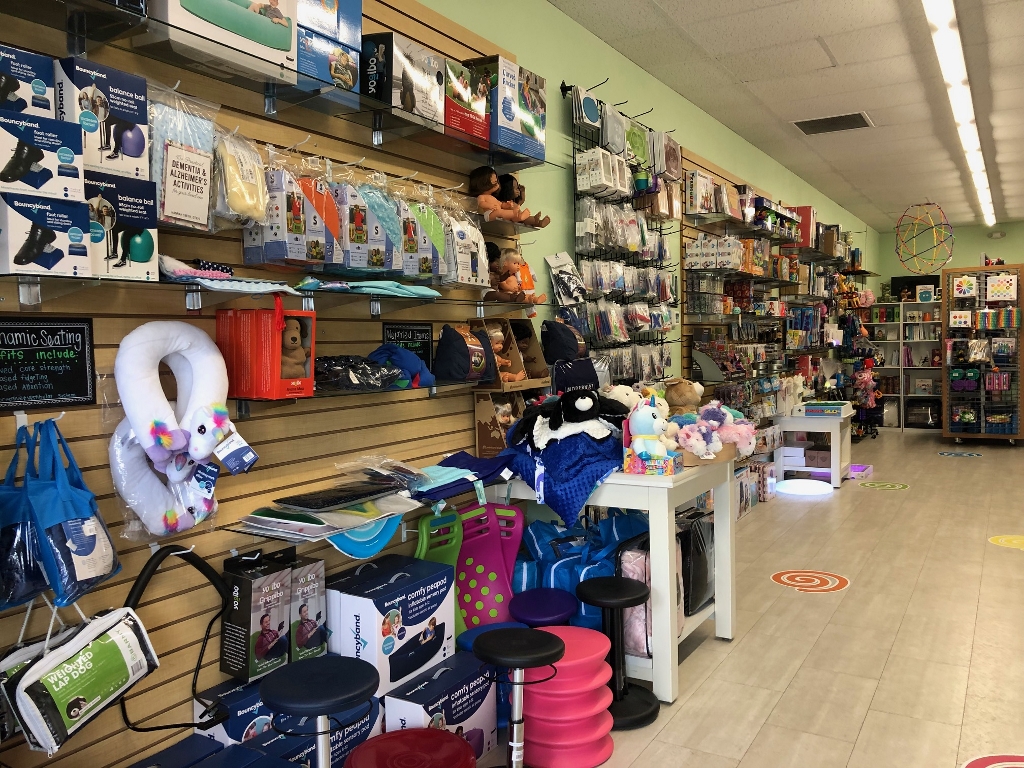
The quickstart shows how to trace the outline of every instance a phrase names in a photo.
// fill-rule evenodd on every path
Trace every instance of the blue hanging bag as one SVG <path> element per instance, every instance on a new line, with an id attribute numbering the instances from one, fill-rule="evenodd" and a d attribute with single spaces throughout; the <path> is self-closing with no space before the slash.
<path id="1" fill-rule="evenodd" d="M 37 428 L 30 436 L 26 426 L 18 427 L 15 451 L 0 489 L 0 611 L 29 602 L 48 588 L 41 566 L 38 536 L 32 523 L 25 485 L 14 483 L 23 447 L 26 455 L 26 475 L 36 475 L 34 455 L 37 439 Z"/>
<path id="2" fill-rule="evenodd" d="M 94 495 L 87 487 L 68 445 L 52 419 L 38 424 L 39 438 L 38 476 L 26 475 L 25 486 L 32 519 L 40 537 L 40 552 L 44 570 L 50 587 L 55 593 L 55 604 L 60 607 L 74 603 L 90 590 L 119 571 L 120 565 L 113 542 L 100 514 Z"/>

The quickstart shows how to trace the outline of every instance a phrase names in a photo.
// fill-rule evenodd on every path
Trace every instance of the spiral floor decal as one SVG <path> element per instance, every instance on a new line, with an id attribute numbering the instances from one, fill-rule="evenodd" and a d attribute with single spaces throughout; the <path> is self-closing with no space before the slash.
<path id="1" fill-rule="evenodd" d="M 909 484 L 890 482 L 870 481 L 859 483 L 860 487 L 886 491 L 901 490 L 908 490 Z"/>
<path id="2" fill-rule="evenodd" d="M 850 585 L 849 579 L 840 575 L 822 571 L 808 570 L 790 570 L 775 573 L 770 577 L 775 583 L 796 589 L 798 591 L 808 593 L 825 593 L 841 591 Z"/>
<path id="3" fill-rule="evenodd" d="M 1024 550 L 1024 535 L 1002 535 L 989 538 L 989 542 L 1002 547 L 1012 548 Z"/>
<path id="4" fill-rule="evenodd" d="M 1013 755 L 1005 754 L 1003 755 L 993 755 L 978 757 L 968 761 L 964 764 L 962 768 L 1024 768 L 1024 755 Z"/>

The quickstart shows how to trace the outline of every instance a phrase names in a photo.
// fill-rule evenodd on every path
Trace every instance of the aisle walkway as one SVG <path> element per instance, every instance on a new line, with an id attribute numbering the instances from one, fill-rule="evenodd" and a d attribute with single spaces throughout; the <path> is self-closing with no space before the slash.
<path id="1" fill-rule="evenodd" d="M 649 728 L 615 734 L 616 751 L 607 767 L 712 768 L 956 768 L 978 755 L 1024 751 L 1024 551 L 989 544 L 989 536 L 1024 533 L 1024 448 L 974 442 L 955 447 L 929 433 L 889 433 L 854 447 L 854 461 L 875 465 L 874 480 L 909 484 L 908 490 L 885 491 L 863 488 L 851 480 L 824 502 L 780 499 L 756 507 L 738 528 L 738 634 L 731 643 L 714 639 L 710 621 L 686 641 L 688 655 L 679 668 L 680 698 Z M 849 589 L 825 594 L 801 593 L 771 581 L 772 573 L 793 569 L 824 570 L 850 579 Z M 980 451 L 982 458 L 941 457 L 942 450 Z"/>

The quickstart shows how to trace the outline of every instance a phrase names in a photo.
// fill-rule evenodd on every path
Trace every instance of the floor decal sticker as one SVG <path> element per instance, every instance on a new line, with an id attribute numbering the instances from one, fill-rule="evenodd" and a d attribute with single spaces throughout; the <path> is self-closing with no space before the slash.
<path id="1" fill-rule="evenodd" d="M 989 538 L 989 542 L 999 546 L 1024 550 L 1024 535 L 1002 535 Z"/>
<path id="2" fill-rule="evenodd" d="M 890 491 L 897 490 L 905 490 L 909 488 L 908 484 L 888 482 L 871 481 L 867 482 L 863 482 L 859 484 L 862 487 L 880 490 L 886 490 Z"/>
<path id="3" fill-rule="evenodd" d="M 952 457 L 966 457 L 971 458 L 978 457 L 982 457 L 983 454 L 979 453 L 969 452 L 941 451 L 937 454 L 941 456 Z"/>
<path id="4" fill-rule="evenodd" d="M 779 571 L 770 577 L 775 583 L 796 589 L 798 591 L 808 593 L 824 593 L 841 591 L 850 585 L 850 581 L 845 577 L 824 571 L 804 570 Z"/>
<path id="5" fill-rule="evenodd" d="M 1024 755 L 1013 755 L 1005 754 L 1003 755 L 993 755 L 978 757 L 968 761 L 963 766 L 963 768 L 1024 768 Z"/>

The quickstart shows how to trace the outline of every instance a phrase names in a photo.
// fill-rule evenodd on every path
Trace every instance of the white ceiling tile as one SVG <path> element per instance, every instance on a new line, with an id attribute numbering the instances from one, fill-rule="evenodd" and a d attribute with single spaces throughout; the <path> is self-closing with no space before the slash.
<path id="1" fill-rule="evenodd" d="M 870 115 L 874 109 L 895 107 L 921 103 L 923 96 L 922 82 L 918 81 L 895 84 L 883 84 L 843 93 L 821 92 L 817 95 L 803 98 L 788 98 L 784 92 L 767 102 L 775 112 L 785 119 L 793 121 L 861 111 L 867 111 Z"/>
<path id="2" fill-rule="evenodd" d="M 886 59 L 818 70 L 802 75 L 775 79 L 768 82 L 754 82 L 747 84 L 750 89 L 768 103 L 784 94 L 790 99 L 800 99 L 813 98 L 822 94 L 842 94 L 889 85 L 912 83 L 919 87 L 920 78 L 913 56 L 905 55 Z"/>
<path id="3" fill-rule="evenodd" d="M 782 78 L 804 74 L 833 67 L 832 61 L 817 41 L 805 41 L 782 47 L 760 48 L 726 55 L 718 58 L 719 62 L 734 74 L 740 82 L 752 82 Z"/>
<path id="4" fill-rule="evenodd" d="M 872 26 L 838 35 L 830 34 L 823 36 L 824 41 L 840 65 L 851 64 L 903 55 L 911 53 L 911 47 L 900 22 Z"/>
<path id="5" fill-rule="evenodd" d="M 1011 91 L 1020 89 L 1024 79 L 1024 65 L 1019 65 L 1004 68 L 994 69 L 991 71 L 989 80 L 993 91 Z"/>
<path id="6" fill-rule="evenodd" d="M 695 22 L 746 13 L 760 9 L 784 4 L 791 0 L 654 0 L 664 11 L 681 25 L 691 24 Z"/>

